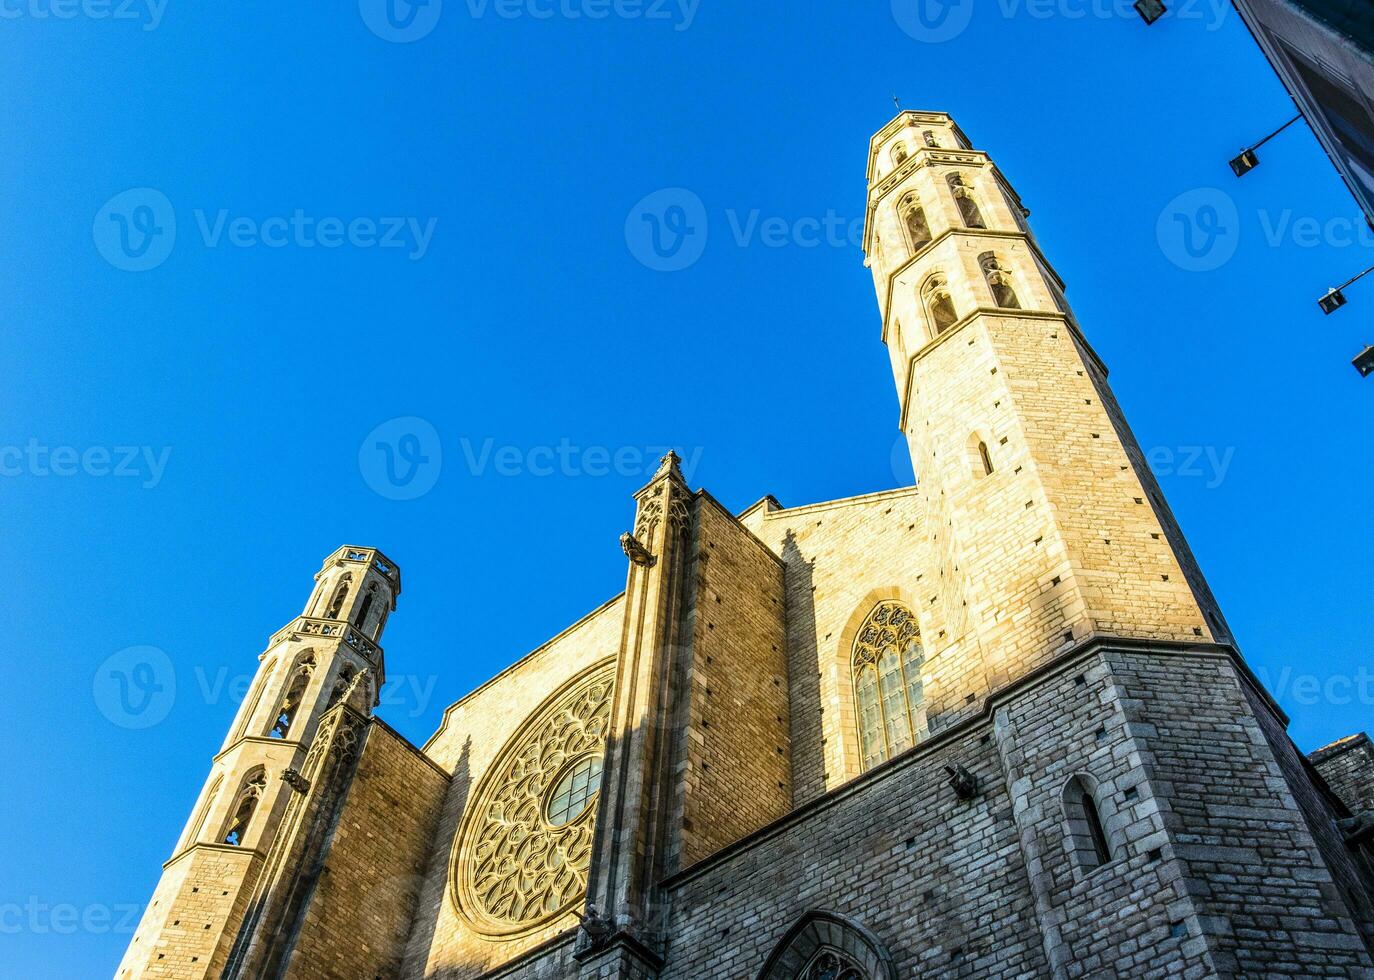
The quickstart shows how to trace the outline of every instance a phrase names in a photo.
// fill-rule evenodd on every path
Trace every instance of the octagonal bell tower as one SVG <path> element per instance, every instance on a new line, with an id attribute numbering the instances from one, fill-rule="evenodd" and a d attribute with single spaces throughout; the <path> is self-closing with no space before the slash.
<path id="1" fill-rule="evenodd" d="M 1045 663 L 1062 650 L 1095 634 L 1147 639 L 1230 642 L 1227 628 L 1107 383 L 1107 370 L 1084 336 L 1065 298 L 1064 285 L 1038 247 L 1019 197 L 990 159 L 943 113 L 904 111 L 886 125 L 870 141 L 865 252 L 874 280 L 900 406 L 900 422 L 929 511 L 928 534 L 939 571 L 926 599 L 951 641 L 950 650 L 963 650 L 983 662 L 986 688 L 995 689 Z M 937 687 L 927 690 L 932 712 L 958 716 L 960 705 Z"/>
<path id="2" fill-rule="evenodd" d="M 325 559 L 303 612 L 274 634 L 260 657 L 257 673 L 218 754 L 214 757 L 208 778 L 115 977 L 199 978 L 220 976 L 291 794 L 302 786 L 299 773 L 323 715 L 342 700 L 366 716 L 375 707 L 386 673 L 380 638 L 402 588 L 399 568 L 376 549 L 344 546 Z"/>

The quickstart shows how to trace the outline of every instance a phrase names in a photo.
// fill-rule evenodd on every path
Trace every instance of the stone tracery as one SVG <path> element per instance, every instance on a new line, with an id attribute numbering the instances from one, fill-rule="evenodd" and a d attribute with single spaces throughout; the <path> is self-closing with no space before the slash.
<path id="1" fill-rule="evenodd" d="M 598 779 L 609 719 L 615 667 L 609 663 L 595 668 L 547 703 L 506 746 L 479 788 L 455 848 L 451 874 L 460 909 L 481 933 L 497 935 L 527 931 L 570 911 L 585 893 L 594 830 L 595 788 L 587 789 L 580 801 L 582 809 L 569 818 L 567 801 L 561 798 L 566 773 L 594 768 Z M 549 819 L 553 812 L 563 823 Z"/>

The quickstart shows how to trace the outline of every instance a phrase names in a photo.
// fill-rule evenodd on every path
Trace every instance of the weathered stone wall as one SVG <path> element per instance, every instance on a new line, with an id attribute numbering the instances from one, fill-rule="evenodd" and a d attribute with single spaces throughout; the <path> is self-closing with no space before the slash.
<path id="1" fill-rule="evenodd" d="M 1366 734 L 1361 733 L 1341 739 L 1311 753 L 1310 760 L 1332 790 L 1352 813 L 1374 809 L 1374 748 Z"/>
<path id="2" fill-rule="evenodd" d="M 399 971 L 423 876 L 431 852 L 437 818 L 449 784 L 448 776 L 384 723 L 373 718 L 344 805 L 329 838 L 324 869 L 317 882 L 284 975 L 305 980 L 323 977 L 365 977 L 395 980 Z"/>
<path id="3" fill-rule="evenodd" d="M 618 654 L 622 624 L 622 597 L 616 597 L 449 708 L 439 731 L 423 749 L 452 779 L 440 813 L 433 847 L 421 884 L 415 920 L 408 940 L 402 976 L 419 980 L 466 980 L 510 961 L 578 923 L 572 914 L 537 931 L 509 938 L 493 938 L 479 934 L 457 910 L 450 888 L 450 863 L 454 842 L 471 796 L 506 743 L 525 720 L 561 686 L 596 663 Z"/>
<path id="4" fill-rule="evenodd" d="M 701 497 L 691 571 L 692 599 L 684 617 L 683 632 L 691 637 L 690 661 L 685 696 L 688 700 L 681 742 L 681 847 L 671 868 L 693 863 L 789 811 L 792 799 L 783 563 L 711 497 Z"/>
<path id="5" fill-rule="evenodd" d="M 1140 749 L 1154 789 L 1167 804 L 1164 821 L 1171 838 L 1163 856 L 1179 863 L 1179 891 L 1187 890 L 1197 908 L 1196 924 L 1189 922 L 1189 934 L 1205 933 L 1218 969 L 1249 975 L 1355 975 L 1374 966 L 1326 860 L 1330 852 L 1315 841 L 1296 793 L 1310 793 L 1311 781 L 1275 757 L 1273 742 L 1287 738 L 1271 708 L 1247 694 L 1232 662 L 1224 656 L 1158 655 L 1143 652 L 1110 656 L 1123 707 L 1140 734 Z"/>
<path id="6" fill-rule="evenodd" d="M 856 628 L 880 600 L 899 599 L 917 614 L 932 673 L 958 658 L 937 659 L 944 647 L 944 625 L 913 590 L 928 581 L 921 496 L 914 487 L 824 503 L 785 509 L 769 498 L 747 511 L 740 520 L 783 559 L 786 569 L 786 619 L 794 804 L 799 806 L 859 775 L 862 770 L 850 659 Z"/>
<path id="7" fill-rule="evenodd" d="M 119 980 L 126 978 L 156 978 L 168 980 L 194 980 L 219 976 L 226 962 L 238 925 L 242 920 L 264 858 L 260 853 L 227 845 L 200 844 L 182 852 L 168 864 L 115 976 Z"/>
<path id="8" fill-rule="evenodd" d="M 950 975 L 1010 978 L 1044 974 L 1044 960 L 1007 794 L 988 724 L 941 744 L 906 755 L 812 803 L 748 840 L 670 880 L 670 943 L 662 980 L 754 977 L 788 928 L 807 911 L 820 907 L 862 921 L 891 951 L 899 976 Z M 941 767 L 956 761 L 979 774 L 986 791 L 970 803 L 957 800 Z"/>

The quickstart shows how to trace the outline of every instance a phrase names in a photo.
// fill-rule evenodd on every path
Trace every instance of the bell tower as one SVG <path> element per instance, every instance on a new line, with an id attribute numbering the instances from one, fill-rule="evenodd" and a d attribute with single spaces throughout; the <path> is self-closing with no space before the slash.
<path id="1" fill-rule="evenodd" d="M 870 144 L 865 252 L 874 280 L 900 406 L 900 423 L 928 509 L 927 534 L 938 572 L 924 597 L 939 615 L 952 646 L 983 661 L 986 687 L 996 689 L 1093 635 L 1153 640 L 1230 643 L 1229 632 L 1107 383 L 1107 368 L 1086 340 L 1065 298 L 1064 285 L 1039 248 L 1018 195 L 984 152 L 976 150 L 948 114 L 903 111 L 874 136 Z M 936 686 L 926 691 L 933 714 L 960 711 Z"/>
<path id="2" fill-rule="evenodd" d="M 322 715 L 343 699 L 364 714 L 371 714 L 386 674 L 380 638 L 401 590 L 400 569 L 376 549 L 343 546 L 327 558 L 315 578 L 315 587 L 301 614 L 275 633 L 259 658 L 257 674 L 211 767 L 206 783 L 115 977 L 119 980 L 136 977 L 217 978 L 223 969 L 262 866 Z"/>

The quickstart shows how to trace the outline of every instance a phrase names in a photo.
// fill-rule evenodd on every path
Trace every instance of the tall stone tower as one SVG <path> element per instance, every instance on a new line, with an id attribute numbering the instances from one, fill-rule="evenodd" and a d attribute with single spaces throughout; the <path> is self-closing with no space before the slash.
<path id="1" fill-rule="evenodd" d="M 115 977 L 220 977 L 281 819 L 323 714 L 342 700 L 364 714 L 371 714 L 386 673 L 380 637 L 401 589 L 399 568 L 377 550 L 344 546 L 328 557 L 315 577 L 316 585 L 302 613 L 273 635 L 260 659 L 260 667 L 221 749 L 213 759 L 210 774 Z"/>
<path id="2" fill-rule="evenodd" d="M 1027 210 L 985 153 L 975 149 L 947 115 L 907 111 L 894 118 L 870 142 L 866 248 L 899 397 L 900 419 L 925 505 L 924 535 L 930 560 L 915 586 L 928 649 L 921 677 L 929 739 L 937 746 L 989 718 L 996 761 L 981 776 L 1002 781 L 1050 976 L 1097 975 L 1130 963 L 1130 973 L 1254 976 L 1277 956 L 1291 956 L 1294 973 L 1367 968 L 1373 914 L 1354 858 L 1340 836 L 1300 754 L 1285 733 L 1287 718 L 1247 670 L 1212 596 L 1107 383 L 1107 370 L 1080 330 L 1056 275 L 1026 224 Z M 1275 925 L 1265 915 L 1275 906 L 1304 909 L 1303 917 Z M 1266 865 L 1261 854 L 1305 856 Z"/>
<path id="3" fill-rule="evenodd" d="M 927 535 L 941 567 L 928 597 L 939 606 L 945 630 L 971 651 L 988 650 L 987 679 L 993 689 L 1039 666 L 1059 650 L 1095 634 L 1187 641 L 1229 641 L 1228 630 L 1107 384 L 1107 370 L 1083 335 L 1065 299 L 1063 284 L 1037 246 L 1019 198 L 985 153 L 974 149 L 948 115 L 905 111 L 874 136 L 870 149 L 867 249 L 900 402 L 900 421 L 928 507 Z M 933 714 L 951 707 L 927 687 Z"/>

